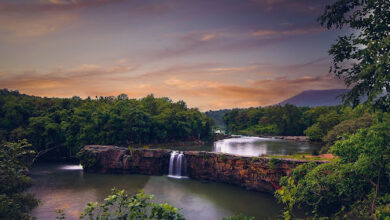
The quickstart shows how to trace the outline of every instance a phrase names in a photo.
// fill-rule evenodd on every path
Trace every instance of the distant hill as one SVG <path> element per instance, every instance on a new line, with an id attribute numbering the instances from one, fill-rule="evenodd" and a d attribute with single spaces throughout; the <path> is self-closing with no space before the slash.
<path id="1" fill-rule="evenodd" d="M 300 93 L 278 104 L 281 104 L 279 105 L 292 104 L 301 107 L 306 107 L 327 106 L 331 106 L 338 105 L 342 104 L 342 95 L 343 95 L 349 91 L 348 89 L 333 89 L 331 90 L 307 90 Z"/>

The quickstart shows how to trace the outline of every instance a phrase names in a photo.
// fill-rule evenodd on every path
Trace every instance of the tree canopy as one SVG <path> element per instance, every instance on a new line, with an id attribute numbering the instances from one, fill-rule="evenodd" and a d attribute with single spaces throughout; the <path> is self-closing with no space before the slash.
<path id="1" fill-rule="evenodd" d="M 353 88 L 345 97 L 345 101 L 356 106 L 362 98 L 368 97 L 366 103 L 375 104 L 378 108 L 390 110 L 390 16 L 390 1 L 386 0 L 338 0 L 333 4 L 326 6 L 324 14 L 318 19 L 322 25 L 328 28 L 342 28 L 346 27 L 351 29 L 351 33 L 344 36 L 340 36 L 329 51 L 333 58 L 333 65 L 330 71 L 334 73 L 345 81 L 346 85 Z"/>
<path id="2" fill-rule="evenodd" d="M 379 113 L 374 116 L 372 127 L 359 129 L 355 134 L 347 134 L 332 146 L 330 152 L 339 158 L 334 161 L 318 165 L 314 163 L 304 164 L 293 170 L 290 176 L 281 178 L 281 184 L 282 188 L 276 192 L 276 197 L 288 206 L 284 216 L 291 217 L 293 207 L 306 207 L 313 212 L 308 216 L 321 217 L 325 217 L 344 219 L 367 219 L 371 218 L 382 219 L 386 216 L 390 217 L 390 160 L 390 113 Z"/>
<path id="3" fill-rule="evenodd" d="M 212 135 L 211 128 L 213 124 L 213 120 L 194 108 L 188 108 L 183 101 L 174 102 L 167 98 L 156 98 L 152 95 L 139 99 L 130 99 L 124 94 L 114 97 L 101 97 L 82 99 L 78 97 L 68 98 L 44 98 L 19 94 L 17 91 L 0 90 L 0 139 L 6 141 L 15 141 L 25 138 L 39 151 L 58 146 L 58 151 L 63 155 L 74 156 L 85 144 L 108 144 L 124 146 L 134 145 L 149 144 L 160 142 L 190 141 L 199 140 L 209 140 Z"/>

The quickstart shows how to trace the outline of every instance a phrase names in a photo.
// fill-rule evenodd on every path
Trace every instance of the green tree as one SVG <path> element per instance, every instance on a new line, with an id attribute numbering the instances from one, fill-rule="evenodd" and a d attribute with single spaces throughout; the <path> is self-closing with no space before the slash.
<path id="1" fill-rule="evenodd" d="M 318 119 L 317 117 L 317 122 L 307 129 L 306 129 L 304 133 L 308 136 L 309 136 L 309 139 L 315 141 L 319 141 L 323 139 L 323 138 L 327 133 L 329 131 L 335 126 L 345 119 L 343 114 L 336 111 L 337 110 L 333 110 L 329 112 L 328 113 L 319 115 Z"/>
<path id="2" fill-rule="evenodd" d="M 376 116 L 372 126 L 368 128 L 363 128 L 359 130 L 354 134 L 345 135 L 344 139 L 337 141 L 331 148 L 331 153 L 339 157 L 337 160 L 332 162 L 318 165 L 314 163 L 307 164 L 300 166 L 292 171 L 290 177 L 283 177 L 280 182 L 282 187 L 277 194 L 277 198 L 285 203 L 288 207 L 289 214 L 291 214 L 292 206 L 305 207 L 311 210 L 315 217 L 327 217 L 347 219 L 364 219 L 387 215 L 386 208 L 390 202 L 390 114 L 384 113 Z"/>
<path id="3" fill-rule="evenodd" d="M 345 102 L 357 105 L 361 99 L 367 96 L 367 103 L 374 103 L 383 109 L 390 110 L 390 82 L 390 12 L 390 1 L 386 0 L 338 0 L 331 5 L 326 6 L 324 14 L 318 19 L 320 23 L 328 28 L 340 28 L 347 27 L 352 29 L 352 33 L 338 38 L 336 43 L 331 48 L 329 52 L 333 57 L 333 65 L 330 71 L 344 80 L 347 86 L 352 87 L 351 91 L 345 96 Z"/>
<path id="4" fill-rule="evenodd" d="M 101 97 L 93 100 L 89 98 L 83 99 L 76 97 L 70 99 L 56 98 L 43 98 L 25 95 L 3 89 L 0 93 L 0 136 L 3 141 L 16 141 L 27 137 L 37 151 L 58 147 L 51 152 L 58 156 L 74 156 L 85 144 L 108 144 L 124 146 L 131 144 L 147 144 L 159 142 L 209 140 L 212 135 L 211 131 L 213 124 L 212 120 L 197 109 L 188 108 L 183 101 L 175 102 L 167 98 L 155 98 L 152 94 L 139 100 L 129 99 L 126 95 L 122 94 L 117 97 Z"/>
<path id="5" fill-rule="evenodd" d="M 26 174 L 33 158 L 36 152 L 32 150 L 32 146 L 25 140 L 15 143 L 5 143 L 0 146 L 0 219 L 30 219 L 30 211 L 38 205 L 38 201 L 31 194 L 27 194 L 24 192 L 31 184 L 30 178 Z"/>
<path id="6" fill-rule="evenodd" d="M 111 194 L 104 200 L 104 203 L 92 202 L 88 203 L 80 216 L 80 219 L 96 220 L 115 219 L 142 220 L 184 220 L 184 216 L 180 214 L 178 209 L 166 203 L 156 203 L 152 202 L 153 196 L 144 194 L 145 193 L 141 192 L 132 196 L 128 194 L 123 190 L 119 190 L 113 189 Z"/>

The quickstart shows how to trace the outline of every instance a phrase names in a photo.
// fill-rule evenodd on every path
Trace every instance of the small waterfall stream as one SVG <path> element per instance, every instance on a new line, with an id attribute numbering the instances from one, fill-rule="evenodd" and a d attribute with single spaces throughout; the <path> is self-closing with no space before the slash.
<path id="1" fill-rule="evenodd" d="M 183 152 L 172 151 L 170 158 L 169 167 L 169 173 L 168 177 L 175 178 L 187 178 L 186 175 L 186 161 L 185 156 Z"/>

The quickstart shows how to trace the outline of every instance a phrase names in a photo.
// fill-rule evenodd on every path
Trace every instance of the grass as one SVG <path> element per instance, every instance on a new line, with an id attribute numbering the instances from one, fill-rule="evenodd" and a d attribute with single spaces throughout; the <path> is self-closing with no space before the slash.
<path id="1" fill-rule="evenodd" d="M 336 159 L 334 158 L 323 157 L 325 156 L 323 155 L 316 155 L 308 154 L 300 153 L 302 154 L 284 155 L 265 155 L 264 157 L 274 158 L 276 159 L 280 158 L 293 159 L 301 160 L 314 161 L 332 161 Z"/>

